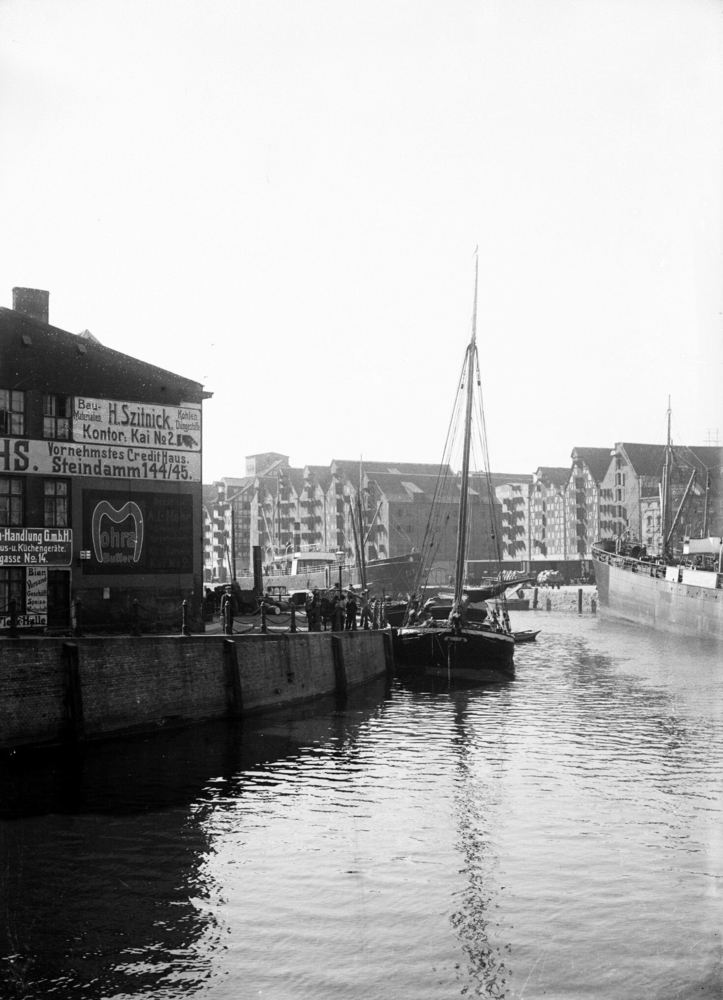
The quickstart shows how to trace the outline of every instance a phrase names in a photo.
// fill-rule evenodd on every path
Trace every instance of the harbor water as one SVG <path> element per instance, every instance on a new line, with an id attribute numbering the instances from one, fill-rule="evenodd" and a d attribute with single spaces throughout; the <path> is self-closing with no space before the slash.
<path id="1" fill-rule="evenodd" d="M 217 723 L 90 746 L 78 752 L 17 752 L 0 761 L 0 996 L 11 998 L 266 998 L 270 1000 L 441 1000 L 455 996 L 602 1000 L 723 997 L 723 669 L 721 647 L 586 615 L 541 612 L 514 615 L 513 626 L 542 628 L 538 641 L 516 651 L 517 679 L 503 686 L 453 689 L 394 681 L 299 709 L 235 723 Z"/>

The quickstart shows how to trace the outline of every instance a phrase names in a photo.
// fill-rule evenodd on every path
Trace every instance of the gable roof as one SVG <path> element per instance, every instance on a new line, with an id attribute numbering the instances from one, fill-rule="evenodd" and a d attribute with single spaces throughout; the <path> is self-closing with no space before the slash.
<path id="1" fill-rule="evenodd" d="M 538 479 L 547 485 L 559 487 L 565 486 L 570 476 L 571 471 L 569 467 L 538 467 L 536 474 Z"/>
<path id="2" fill-rule="evenodd" d="M 104 346 L 94 339 L 71 333 L 9 308 L 0 306 L 0 367 L 4 384 L 14 385 L 22 382 L 23 388 L 79 396 L 85 396 L 153 403 L 165 402 L 169 405 L 178 405 L 184 402 L 199 403 L 213 394 L 203 390 L 202 384 Z"/>
<path id="3" fill-rule="evenodd" d="M 612 457 L 612 450 L 610 447 L 606 448 L 584 447 L 575 447 L 572 451 L 571 456 L 573 460 L 580 459 L 588 469 L 594 481 L 598 484 L 602 482 L 609 468 Z"/>

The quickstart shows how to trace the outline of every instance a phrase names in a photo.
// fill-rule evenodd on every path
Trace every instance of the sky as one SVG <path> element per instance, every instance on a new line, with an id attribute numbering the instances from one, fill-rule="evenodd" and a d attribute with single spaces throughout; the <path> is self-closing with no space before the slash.
<path id="1" fill-rule="evenodd" d="M 479 247 L 478 335 L 491 465 L 495 472 L 531 473 L 539 466 L 569 465 L 572 447 L 610 447 L 617 441 L 664 442 L 667 402 L 671 396 L 674 441 L 689 445 L 723 442 L 723 0 L 690 0 L 146 0 L 0 0 L 0 305 L 11 306 L 13 285 L 50 290 L 50 323 L 73 332 L 88 329 L 105 345 L 201 382 L 214 396 L 204 404 L 204 481 L 245 474 L 245 455 L 276 450 L 297 466 L 343 459 L 439 462 L 471 323 L 475 247 Z"/>

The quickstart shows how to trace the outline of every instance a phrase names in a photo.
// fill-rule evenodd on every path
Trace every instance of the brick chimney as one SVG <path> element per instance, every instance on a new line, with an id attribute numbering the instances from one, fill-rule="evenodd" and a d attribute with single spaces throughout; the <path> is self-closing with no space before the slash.
<path id="1" fill-rule="evenodd" d="M 17 311 L 46 324 L 49 324 L 49 292 L 44 290 L 19 287 L 14 287 L 12 291 L 13 295 L 13 310 Z"/>

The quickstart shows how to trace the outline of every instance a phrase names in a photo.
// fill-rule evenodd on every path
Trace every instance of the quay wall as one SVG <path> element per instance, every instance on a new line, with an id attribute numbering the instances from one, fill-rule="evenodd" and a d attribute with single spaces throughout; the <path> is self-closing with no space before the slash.
<path id="1" fill-rule="evenodd" d="M 80 637 L 76 638 L 32 637 L 3 640 L 0 644 L 0 748 L 91 739 L 127 731 L 152 729 L 162 725 L 197 721 L 270 709 L 347 690 L 381 676 L 390 668 L 390 634 L 371 630 L 345 633 L 307 633 L 236 636 L 202 636 Z"/>

